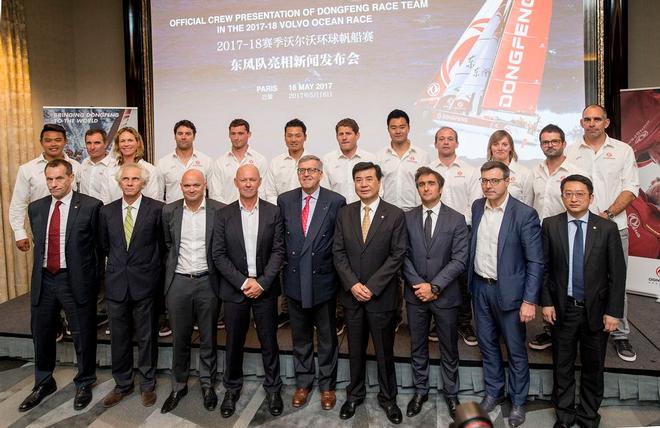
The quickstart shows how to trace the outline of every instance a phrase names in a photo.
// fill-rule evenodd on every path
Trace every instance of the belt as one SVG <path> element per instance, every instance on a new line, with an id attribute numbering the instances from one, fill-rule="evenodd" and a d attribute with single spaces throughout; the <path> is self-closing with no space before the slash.
<path id="1" fill-rule="evenodd" d="M 56 274 L 66 273 L 68 272 L 68 268 L 64 268 L 60 269 L 55 273 L 50 272 L 46 267 L 42 268 L 42 272 L 46 272 L 52 275 L 58 275 Z"/>
<path id="2" fill-rule="evenodd" d="M 209 275 L 209 271 L 201 271 L 203 272 L 185 273 L 181 273 L 177 272 L 174 274 L 186 277 L 192 279 L 197 279 L 205 277 Z"/>
<path id="3" fill-rule="evenodd" d="M 497 280 L 495 279 L 483 277 L 475 273 L 475 276 L 481 280 L 481 281 L 486 283 L 490 285 L 495 285 L 497 282 Z"/>
<path id="4" fill-rule="evenodd" d="M 567 296 L 567 300 L 569 304 L 577 307 L 584 308 L 585 304 L 585 302 L 583 301 L 579 301 L 575 299 L 571 296 Z"/>

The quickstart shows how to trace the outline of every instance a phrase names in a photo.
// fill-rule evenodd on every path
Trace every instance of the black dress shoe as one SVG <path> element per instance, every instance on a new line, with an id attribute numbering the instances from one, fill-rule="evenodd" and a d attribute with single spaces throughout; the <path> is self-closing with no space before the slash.
<path id="1" fill-rule="evenodd" d="M 236 406 L 236 402 L 237 402 L 240 396 L 239 392 L 230 391 L 226 391 L 222 402 L 220 408 L 222 418 L 227 418 L 233 415 L 235 411 Z"/>
<path id="2" fill-rule="evenodd" d="M 357 407 L 363 403 L 364 399 L 360 399 L 354 401 L 348 400 L 343 404 L 340 410 L 340 418 L 345 420 L 353 417 L 355 413 Z"/>
<path id="3" fill-rule="evenodd" d="M 24 412 L 29 410 L 36 406 L 47 396 L 53 393 L 57 390 L 57 386 L 55 380 L 51 378 L 51 381 L 45 384 L 39 386 L 34 389 L 24 400 L 19 407 L 19 412 Z"/>
<path id="4" fill-rule="evenodd" d="M 573 425 L 564 422 L 558 421 L 557 420 L 553 426 L 553 428 L 569 428 Z"/>
<path id="5" fill-rule="evenodd" d="M 217 406 L 218 400 L 217 396 L 214 389 L 209 387 L 202 387 L 202 391 L 204 406 L 206 410 L 211 411 L 215 410 Z"/>
<path id="6" fill-rule="evenodd" d="M 168 397 L 165 401 L 160 411 L 162 414 L 170 412 L 176 408 L 180 400 L 187 395 L 188 389 L 187 384 L 184 388 L 178 391 L 172 391 Z"/>
<path id="7" fill-rule="evenodd" d="M 276 392 L 272 393 L 267 393 L 267 397 L 269 412 L 274 416 L 278 416 L 282 414 L 283 408 L 283 403 L 280 392 Z"/>
<path id="8" fill-rule="evenodd" d="M 91 385 L 84 385 L 86 386 L 81 386 L 77 388 L 75 397 L 73 405 L 75 410 L 81 410 L 85 408 L 91 402 L 92 398 Z"/>
<path id="9" fill-rule="evenodd" d="M 419 393 L 415 393 L 410 401 L 407 406 L 407 410 L 406 414 L 408 417 L 412 417 L 420 413 L 422 409 L 423 404 L 428 400 L 428 394 L 423 395 Z"/>
<path id="10" fill-rule="evenodd" d="M 456 417 L 456 411 L 457 407 L 461 404 L 457 397 L 449 397 L 445 396 L 445 401 L 450 415 L 454 420 Z"/>
<path id="11" fill-rule="evenodd" d="M 385 406 L 381 406 L 385 412 L 388 419 L 391 423 L 396 424 L 400 424 L 402 421 L 402 413 L 400 409 L 396 403 L 393 403 Z"/>

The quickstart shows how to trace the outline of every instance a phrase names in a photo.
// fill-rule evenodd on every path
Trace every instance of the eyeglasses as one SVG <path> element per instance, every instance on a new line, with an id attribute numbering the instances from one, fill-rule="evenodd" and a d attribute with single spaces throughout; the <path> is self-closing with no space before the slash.
<path id="1" fill-rule="evenodd" d="M 569 200 L 573 198 L 574 197 L 578 200 L 582 200 L 589 196 L 589 193 L 585 192 L 573 192 L 567 191 L 562 193 L 562 197 Z"/>
<path id="2" fill-rule="evenodd" d="M 297 173 L 300 175 L 302 175 L 306 173 L 311 175 L 317 172 L 321 172 L 321 170 L 317 168 L 297 168 Z"/>
<path id="3" fill-rule="evenodd" d="M 496 186 L 502 182 L 503 181 L 508 180 L 504 178 L 494 178 L 490 179 L 484 178 L 479 178 L 479 182 L 480 181 L 482 185 L 486 185 L 490 183 L 491 186 Z"/>
<path id="4" fill-rule="evenodd" d="M 563 141 L 560 139 L 554 139 L 552 140 L 544 140 L 540 142 L 541 146 L 547 146 L 551 145 L 553 146 L 557 146 L 561 145 Z"/>

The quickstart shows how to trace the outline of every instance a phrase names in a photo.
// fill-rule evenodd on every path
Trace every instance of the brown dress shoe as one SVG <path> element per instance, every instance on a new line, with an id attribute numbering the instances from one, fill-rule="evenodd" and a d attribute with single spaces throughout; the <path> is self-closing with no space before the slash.
<path id="1" fill-rule="evenodd" d="M 310 390 L 309 389 L 301 388 L 297 388 L 292 398 L 292 406 L 297 408 L 303 406 L 307 401 L 308 396 L 310 392 Z"/>
<path id="2" fill-rule="evenodd" d="M 103 400 L 103 405 L 106 409 L 114 406 L 118 404 L 122 399 L 134 392 L 132 387 L 130 390 L 123 392 L 117 389 L 114 389 L 105 396 Z"/>
<path id="3" fill-rule="evenodd" d="M 146 407 L 150 407 L 154 405 L 156 403 L 157 397 L 155 391 L 143 391 L 141 394 L 141 399 L 142 405 Z"/>
<path id="4" fill-rule="evenodd" d="M 321 392 L 321 404 L 323 409 L 325 410 L 329 410 L 333 409 L 336 403 L 336 396 L 335 391 L 325 391 Z"/>

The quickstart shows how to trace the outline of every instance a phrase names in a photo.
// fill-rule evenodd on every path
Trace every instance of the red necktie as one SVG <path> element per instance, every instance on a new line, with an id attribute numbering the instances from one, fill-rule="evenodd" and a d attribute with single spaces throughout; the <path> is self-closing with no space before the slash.
<path id="1" fill-rule="evenodd" d="M 308 234 L 307 233 L 307 222 L 309 214 L 310 203 L 311 195 L 307 195 L 305 198 L 305 204 L 302 210 L 301 216 L 302 228 L 304 235 Z"/>
<path id="2" fill-rule="evenodd" d="M 60 270 L 60 209 L 61 201 L 56 201 L 56 202 L 50 221 L 48 235 L 47 260 L 47 270 L 54 274 Z"/>

